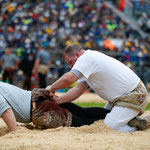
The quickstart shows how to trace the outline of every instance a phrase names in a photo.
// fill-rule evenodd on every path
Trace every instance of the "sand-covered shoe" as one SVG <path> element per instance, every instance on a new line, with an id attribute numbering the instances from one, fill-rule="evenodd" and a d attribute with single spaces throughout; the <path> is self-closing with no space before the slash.
<path id="1" fill-rule="evenodd" d="M 133 118 L 132 120 L 130 120 L 128 124 L 132 127 L 135 127 L 139 130 L 143 130 L 147 128 L 147 124 L 148 124 L 146 119 L 144 118 L 137 117 Z M 149 120 L 150 118 L 150 113 L 149 115 Z M 147 118 L 148 118 L 148 117 L 147 116 Z"/>
<path id="2" fill-rule="evenodd" d="M 150 125 L 150 113 L 146 114 L 143 118 L 144 119 L 147 121 L 147 127 L 149 127 Z"/>

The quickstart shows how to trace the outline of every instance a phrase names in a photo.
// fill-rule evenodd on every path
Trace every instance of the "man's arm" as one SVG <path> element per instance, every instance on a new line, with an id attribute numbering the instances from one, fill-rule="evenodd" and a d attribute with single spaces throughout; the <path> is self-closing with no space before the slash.
<path id="1" fill-rule="evenodd" d="M 2 117 L 7 126 L 8 126 L 10 132 L 11 131 L 16 131 L 17 129 L 17 123 L 14 115 L 11 108 L 8 108 L 2 115 Z"/>
<path id="2" fill-rule="evenodd" d="M 32 73 L 36 73 L 37 67 L 39 66 L 40 62 L 40 58 L 37 58 L 35 61 L 34 66 L 32 72 Z"/>
<path id="3" fill-rule="evenodd" d="M 69 72 L 65 74 L 51 85 L 46 88 L 46 90 L 51 91 L 49 92 L 54 92 L 58 89 L 63 89 L 68 87 L 76 81 L 78 80 L 77 76 L 73 73 L 71 72 Z"/>
<path id="4" fill-rule="evenodd" d="M 88 86 L 85 82 L 80 82 L 78 83 L 77 83 L 75 87 L 71 88 L 70 90 L 63 95 L 59 97 L 54 97 L 57 99 L 53 99 L 59 104 L 70 102 L 76 99 L 82 95 L 82 94 Z"/>
<path id="5" fill-rule="evenodd" d="M 4 63 L 3 56 L 0 60 L 0 65 L 2 68 L 3 70 L 4 66 Z"/>
<path id="6" fill-rule="evenodd" d="M 51 66 L 51 61 L 49 61 L 48 63 L 48 67 L 50 70 Z"/>
<path id="7" fill-rule="evenodd" d="M 20 61 L 18 60 L 16 60 L 16 62 L 13 68 L 13 69 L 17 69 L 19 65 Z"/>

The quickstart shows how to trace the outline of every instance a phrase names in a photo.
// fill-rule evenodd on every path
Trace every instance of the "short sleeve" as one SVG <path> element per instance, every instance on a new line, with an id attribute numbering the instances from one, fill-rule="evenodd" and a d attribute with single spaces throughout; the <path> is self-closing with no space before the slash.
<path id="1" fill-rule="evenodd" d="M 0 94 L 0 118 L 4 112 L 9 108 L 11 108 L 3 96 Z"/>
<path id="2" fill-rule="evenodd" d="M 16 55 L 13 55 L 13 59 L 16 61 L 20 60 L 19 59 Z"/>
<path id="3" fill-rule="evenodd" d="M 73 69 L 71 69 L 70 72 L 74 73 L 78 79 L 82 77 L 83 76 L 82 73 L 77 70 Z"/>
<path id="4" fill-rule="evenodd" d="M 72 69 L 73 69 L 77 70 L 82 73 L 85 78 L 87 79 L 93 74 L 96 72 L 96 67 L 97 69 L 95 61 L 89 56 L 91 55 L 86 54 L 82 54 L 84 55 L 80 56 L 74 65 Z"/>

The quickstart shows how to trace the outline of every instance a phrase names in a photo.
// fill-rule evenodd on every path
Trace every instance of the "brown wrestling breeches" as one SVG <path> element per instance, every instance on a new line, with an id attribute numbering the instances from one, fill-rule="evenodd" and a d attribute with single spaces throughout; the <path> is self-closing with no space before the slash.
<path id="1" fill-rule="evenodd" d="M 57 104 L 53 101 L 47 100 L 45 100 L 38 105 L 36 105 L 37 101 L 33 101 L 32 117 L 32 121 L 34 125 L 39 126 L 43 128 L 56 128 L 62 126 L 71 126 L 72 120 L 72 114 L 68 111 L 67 110 L 62 108 Z"/>

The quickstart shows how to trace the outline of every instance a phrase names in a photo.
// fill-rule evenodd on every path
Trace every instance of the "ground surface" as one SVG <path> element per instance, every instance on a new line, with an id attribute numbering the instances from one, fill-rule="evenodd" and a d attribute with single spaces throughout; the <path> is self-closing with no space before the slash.
<path id="1" fill-rule="evenodd" d="M 24 124 L 19 124 L 19 128 L 16 132 L 10 133 L 9 134 L 7 128 L 2 119 L 0 119 L 0 150 L 46 150 L 44 149 L 51 150 L 135 150 L 133 149 L 140 150 L 150 150 L 150 141 L 149 143 L 150 135 L 150 128 L 147 129 L 143 131 L 138 131 L 131 133 L 122 133 L 118 131 L 115 131 L 104 125 L 103 121 L 98 121 L 93 124 L 89 126 L 83 126 L 78 128 L 70 127 L 61 127 L 54 129 L 40 130 L 30 129 L 23 125 Z M 100 99 L 96 96 L 92 94 L 86 94 L 81 97 L 77 101 L 88 100 L 93 99 L 93 101 L 100 101 Z M 145 114 L 149 112 L 150 111 L 146 111 Z"/>

